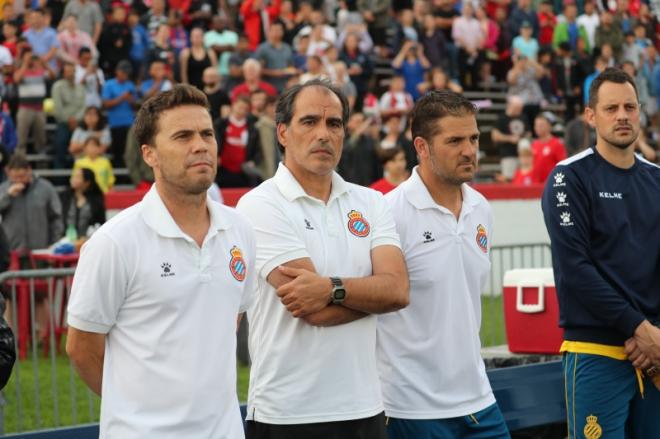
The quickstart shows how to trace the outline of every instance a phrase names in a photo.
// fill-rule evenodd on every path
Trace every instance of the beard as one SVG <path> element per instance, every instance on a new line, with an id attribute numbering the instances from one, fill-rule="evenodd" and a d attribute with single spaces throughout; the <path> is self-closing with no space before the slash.
<path id="1" fill-rule="evenodd" d="M 631 145 L 636 141 L 639 135 L 639 129 L 635 129 L 634 127 L 630 127 L 630 135 L 626 136 L 622 138 L 617 138 L 615 132 L 613 131 L 610 133 L 609 131 L 606 136 L 604 133 L 601 135 L 608 143 L 617 148 L 623 150 L 627 149 Z"/>
<path id="2" fill-rule="evenodd" d="M 469 161 L 461 162 L 460 165 L 472 165 L 475 171 L 471 173 L 462 173 L 447 171 L 442 169 L 437 162 L 437 158 L 434 153 L 429 154 L 431 169 L 435 175 L 446 183 L 452 186 L 460 186 L 464 183 L 472 181 L 476 172 L 476 168 L 477 164 L 473 161 Z"/>

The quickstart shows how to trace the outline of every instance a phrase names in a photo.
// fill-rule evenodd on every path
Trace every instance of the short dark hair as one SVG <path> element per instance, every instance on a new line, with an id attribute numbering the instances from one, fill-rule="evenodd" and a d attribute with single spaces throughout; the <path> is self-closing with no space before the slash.
<path id="1" fill-rule="evenodd" d="M 630 83 L 634 89 L 637 100 L 639 100 L 638 90 L 634 81 L 626 72 L 618 68 L 608 67 L 595 78 L 592 82 L 589 89 L 589 96 L 588 107 L 595 109 L 598 102 L 598 92 L 602 84 L 606 82 L 611 82 L 621 84 Z"/>
<path id="2" fill-rule="evenodd" d="M 84 46 L 80 48 L 78 54 L 79 57 L 83 55 L 84 54 L 89 53 L 91 54 L 92 52 L 90 48 L 86 46 Z"/>
<path id="3" fill-rule="evenodd" d="M 170 90 L 164 92 L 158 93 L 143 103 L 136 117 L 134 126 L 135 136 L 139 146 L 146 144 L 154 147 L 154 138 L 158 131 L 158 122 L 161 115 L 164 111 L 181 106 L 188 105 L 197 105 L 203 107 L 208 111 L 209 105 L 206 95 L 200 90 L 193 86 L 185 84 L 177 84 Z"/>
<path id="4" fill-rule="evenodd" d="M 31 169 L 31 165 L 27 158 L 27 156 L 21 153 L 16 153 L 11 156 L 6 166 L 7 170 Z"/>
<path id="5" fill-rule="evenodd" d="M 429 142 L 435 135 L 439 134 L 438 120 L 449 116 L 456 117 L 461 117 L 467 115 L 476 115 L 478 110 L 476 106 L 463 96 L 449 90 L 434 90 L 427 93 L 416 102 L 411 113 L 411 130 L 413 139 L 420 137 Z"/>
<path id="6" fill-rule="evenodd" d="M 384 165 L 388 162 L 393 160 L 400 153 L 405 152 L 401 146 L 398 145 L 392 148 L 379 148 L 377 152 L 377 156 L 381 164 Z"/>
<path id="7" fill-rule="evenodd" d="M 301 84 L 297 84 L 289 88 L 282 93 L 279 98 L 276 105 L 275 121 L 276 125 L 283 124 L 287 126 L 290 124 L 293 117 L 295 100 L 298 95 L 303 89 L 311 87 L 319 87 L 324 89 L 328 92 L 334 93 L 340 100 L 342 107 L 342 124 L 345 131 L 350 111 L 348 100 L 342 91 L 328 80 L 316 78 Z M 284 147 L 278 142 L 278 146 L 282 152 Z"/>

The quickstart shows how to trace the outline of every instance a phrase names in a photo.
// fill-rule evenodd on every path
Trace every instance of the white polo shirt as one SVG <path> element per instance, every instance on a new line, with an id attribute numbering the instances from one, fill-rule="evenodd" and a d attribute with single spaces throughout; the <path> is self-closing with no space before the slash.
<path id="1" fill-rule="evenodd" d="M 223 438 L 232 439 L 244 437 L 236 390 L 236 315 L 245 310 L 253 299 L 255 244 L 253 231 L 244 218 L 233 210 L 207 199 L 211 225 L 201 248 L 179 228 L 166 208 L 154 186 L 139 203 L 121 212 L 101 227 L 83 247 L 73 284 L 68 310 L 68 325 L 86 331 L 106 334 L 100 429 L 100 438 Z"/>
<path id="2" fill-rule="evenodd" d="M 338 174 L 333 173 L 331 194 L 327 203 L 309 196 L 286 167 L 281 163 L 275 176 L 248 193 L 239 201 L 237 209 L 253 223 L 257 240 L 257 273 L 258 295 L 248 314 L 250 325 L 249 345 L 252 361 L 248 402 L 248 419 L 271 424 L 301 424 L 366 418 L 380 413 L 383 409 L 375 356 L 376 334 L 376 317 L 372 315 L 347 324 L 330 327 L 315 327 L 293 317 L 282 304 L 273 287 L 266 282 L 267 274 L 280 265 L 299 258 L 311 258 L 317 272 L 322 276 L 365 277 L 372 275 L 371 250 L 382 245 L 400 246 L 391 214 L 381 194 L 373 190 L 345 182 Z"/>
<path id="3" fill-rule="evenodd" d="M 474 413 L 491 405 L 495 402 L 480 353 L 481 293 L 487 281 L 490 270 L 489 252 L 492 229 L 492 216 L 490 206 L 483 196 L 466 184 L 462 185 L 463 201 L 459 220 L 447 209 L 434 201 L 415 168 L 410 178 L 386 196 L 396 222 L 410 278 L 410 305 L 396 312 L 378 316 L 378 363 L 386 412 L 388 416 L 406 419 L 436 419 L 456 417 Z"/>

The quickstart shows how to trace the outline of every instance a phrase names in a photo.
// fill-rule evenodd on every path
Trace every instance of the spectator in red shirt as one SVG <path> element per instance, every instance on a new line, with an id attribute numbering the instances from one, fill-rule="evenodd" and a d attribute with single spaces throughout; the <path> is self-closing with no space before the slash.
<path id="1" fill-rule="evenodd" d="M 379 157 L 383 166 L 383 176 L 384 177 L 370 185 L 371 188 L 385 194 L 394 189 L 409 177 L 409 173 L 406 166 L 405 152 L 402 148 L 397 146 L 397 147 L 378 151 Z"/>
<path id="2" fill-rule="evenodd" d="M 255 120 L 250 115 L 250 98 L 246 95 L 239 95 L 232 104 L 229 116 L 218 121 L 215 128 L 217 141 L 219 146 L 218 153 L 218 165 L 217 182 L 220 187 L 254 187 L 259 181 L 255 167 L 255 163 L 258 159 L 257 155 L 260 149 L 260 142 L 258 133 L 254 126 Z"/>
<path id="3" fill-rule="evenodd" d="M 242 71 L 243 69 L 244 82 L 238 85 L 231 90 L 231 99 L 233 103 L 240 95 L 249 96 L 253 92 L 259 89 L 263 90 L 268 95 L 273 96 L 277 96 L 277 91 L 273 86 L 266 82 L 261 80 L 261 76 L 262 66 L 256 59 L 247 59 L 243 64 Z"/>
<path id="4" fill-rule="evenodd" d="M 537 15 L 539 24 L 539 33 L 538 42 L 541 47 L 548 47 L 552 46 L 552 41 L 555 27 L 557 22 L 555 14 L 554 14 L 552 1 L 548 0 L 545 0 L 540 3 Z"/>
<path id="5" fill-rule="evenodd" d="M 535 183 L 533 172 L 533 156 L 531 148 L 531 143 L 527 138 L 523 138 L 518 143 L 518 158 L 519 166 L 514 175 L 510 183 L 525 186 L 529 186 Z"/>
<path id="6" fill-rule="evenodd" d="M 257 47 L 265 38 L 265 29 L 278 17 L 280 10 L 281 0 L 274 0 L 270 1 L 264 0 L 244 0 L 240 7 L 240 14 L 243 18 L 244 28 L 244 32 L 248 38 L 251 51 L 255 51 Z M 265 13 L 268 18 L 269 22 L 264 24 L 262 18 Z"/>
<path id="7" fill-rule="evenodd" d="M 562 142 L 559 138 L 552 135 L 552 120 L 555 118 L 550 114 L 546 113 L 542 113 L 535 118 L 534 125 L 534 130 L 538 138 L 532 142 L 533 165 L 533 170 L 534 180 L 539 183 L 544 183 L 550 173 L 557 163 L 565 159 L 567 156 L 566 150 Z"/>

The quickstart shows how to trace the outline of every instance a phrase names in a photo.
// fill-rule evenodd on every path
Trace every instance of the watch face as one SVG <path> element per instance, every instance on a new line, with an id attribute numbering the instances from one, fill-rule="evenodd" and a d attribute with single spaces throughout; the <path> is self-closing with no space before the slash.
<path id="1" fill-rule="evenodd" d="M 346 293 L 344 289 L 338 289 L 334 291 L 334 300 L 343 300 L 345 297 Z"/>

